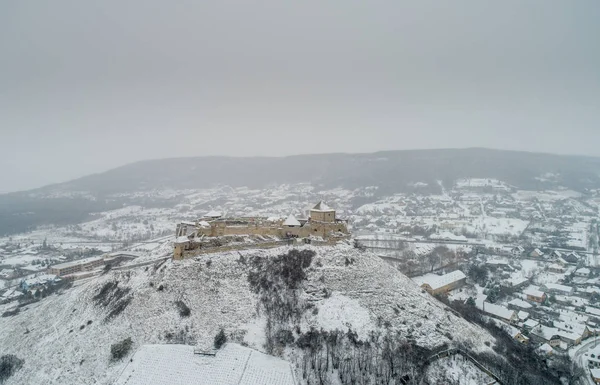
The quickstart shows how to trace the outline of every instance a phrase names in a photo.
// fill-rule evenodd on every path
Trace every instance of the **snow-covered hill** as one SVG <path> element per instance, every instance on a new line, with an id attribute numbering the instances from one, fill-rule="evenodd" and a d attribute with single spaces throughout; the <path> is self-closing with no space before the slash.
<path id="1" fill-rule="evenodd" d="M 262 351 L 266 349 L 267 314 L 261 310 L 259 295 L 252 289 L 248 276 L 257 257 L 273 258 L 288 252 L 290 248 L 223 253 L 125 271 L 115 271 L 29 306 L 16 315 L 0 319 L 0 343 L 2 354 L 13 354 L 25 361 L 23 366 L 5 384 L 112 384 L 119 376 L 135 349 L 144 344 L 185 343 L 209 347 L 222 327 L 231 339 Z M 375 255 L 355 249 L 348 244 L 329 247 L 304 247 L 316 253 L 297 292 L 300 303 L 311 304 L 302 309 L 300 320 L 293 332 L 295 340 L 310 330 L 353 330 L 360 340 L 367 340 L 377 333 L 389 333 L 409 340 L 424 348 L 434 348 L 443 344 L 468 346 L 477 351 L 486 350 L 495 341 L 488 333 L 457 316 Z M 129 337 L 133 340 L 133 349 L 123 361 L 111 361 L 110 346 Z M 302 379 L 301 351 L 293 342 L 284 349 L 272 352 L 290 360 Z M 191 311 L 190 316 L 182 316 L 176 301 L 182 301 Z"/>

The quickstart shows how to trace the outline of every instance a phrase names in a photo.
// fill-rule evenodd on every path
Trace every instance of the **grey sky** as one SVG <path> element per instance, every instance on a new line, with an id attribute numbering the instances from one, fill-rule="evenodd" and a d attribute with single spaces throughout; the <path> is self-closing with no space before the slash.
<path id="1" fill-rule="evenodd" d="M 596 0 L 502 1 L 358 1 L 350 0 L 312 1 L 158 1 L 152 0 L 118 1 L 0 1 L 0 191 L 17 190 L 70 179 L 142 159 L 202 155 L 279 155 L 322 152 L 363 152 L 392 149 L 484 146 L 489 147 L 563 153 L 600 155 L 600 2 Z"/>

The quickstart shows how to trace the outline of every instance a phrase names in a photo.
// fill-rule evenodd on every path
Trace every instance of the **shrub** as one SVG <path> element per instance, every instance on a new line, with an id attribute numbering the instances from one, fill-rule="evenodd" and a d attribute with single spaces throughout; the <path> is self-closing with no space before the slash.
<path id="1" fill-rule="evenodd" d="M 14 355 L 8 354 L 9 355 L 4 355 L 0 357 L 0 383 L 4 383 L 10 377 L 23 366 L 24 360 L 20 359 Z"/>
<path id="2" fill-rule="evenodd" d="M 119 360 L 126 356 L 129 352 L 130 351 L 133 344 L 132 340 L 128 337 L 122 341 L 111 345 L 111 355 L 113 360 Z"/>
<path id="3" fill-rule="evenodd" d="M 353 245 L 355 249 L 357 249 L 362 252 L 366 251 L 367 248 L 358 240 L 356 239 L 354 239 Z"/>
<path id="4" fill-rule="evenodd" d="M 2 317 L 8 317 L 13 316 L 19 314 L 20 310 L 20 308 L 18 307 L 12 310 L 9 310 L 2 313 Z"/>
<path id="5" fill-rule="evenodd" d="M 183 302 L 184 301 L 179 300 L 175 302 L 175 303 L 179 310 L 179 313 L 181 317 L 186 317 L 190 316 L 191 312 L 190 308 Z"/>
<path id="6" fill-rule="evenodd" d="M 220 349 L 227 341 L 227 337 L 223 329 L 221 328 L 219 332 L 216 335 L 214 339 L 214 346 L 216 349 Z"/>

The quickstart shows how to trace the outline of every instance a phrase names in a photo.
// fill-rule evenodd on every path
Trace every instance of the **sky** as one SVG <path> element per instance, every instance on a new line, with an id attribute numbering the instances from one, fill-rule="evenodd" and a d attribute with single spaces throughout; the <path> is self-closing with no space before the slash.
<path id="1" fill-rule="evenodd" d="M 400 149 L 479 147 L 600 156 L 600 2 L 596 0 L 408 1 L 303 0 L 203 1 L 110 0 L 98 2 L 76 0 L 0 1 L 0 192 L 27 189 L 91 174 L 143 159 L 206 155 L 265 156 L 337 152 L 365 152 Z"/>

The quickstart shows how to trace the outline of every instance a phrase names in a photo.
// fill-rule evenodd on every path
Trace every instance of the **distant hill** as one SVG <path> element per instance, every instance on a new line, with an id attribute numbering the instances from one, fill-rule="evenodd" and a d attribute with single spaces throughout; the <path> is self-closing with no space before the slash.
<path id="1" fill-rule="evenodd" d="M 91 175 L 68 182 L 43 188 L 41 192 L 54 190 L 71 191 L 86 191 L 98 195 L 162 188 L 201 188 L 219 184 L 238 186 L 260 187 L 273 183 L 287 183 L 310 182 L 327 186 L 355 187 L 375 184 L 386 191 L 407 191 L 407 183 L 420 181 L 433 184 L 437 180 L 451 182 L 458 178 L 469 177 L 496 178 L 525 189 L 549 188 L 549 183 L 534 179 L 548 172 L 559 176 L 551 183 L 580 191 L 600 187 L 600 158 L 471 148 L 462 149 L 388 151 L 364 154 L 325 154 L 282 157 L 202 157 L 178 158 L 143 161 L 126 165 L 103 173 Z"/>
<path id="2" fill-rule="evenodd" d="M 0 234 L 10 233 L 43 223 L 65 223 L 83 220 L 90 212 L 118 207 L 133 202 L 113 196 L 117 194 L 157 189 L 185 189 L 204 188 L 217 185 L 244 186 L 258 188 L 274 184 L 308 182 L 324 188 L 335 187 L 353 188 L 378 185 L 378 194 L 383 195 L 399 192 L 411 192 L 415 188 L 412 184 L 418 182 L 426 183 L 428 187 L 418 187 L 421 193 L 437 193 L 440 189 L 438 181 L 449 187 L 456 179 L 470 177 L 499 179 L 522 189 L 539 190 L 562 186 L 582 192 L 600 187 L 600 158 L 471 148 L 462 149 L 389 151 L 364 154 L 325 154 L 282 157 L 193 157 L 143 161 L 127 165 L 105 172 L 26 192 L 0 195 Z M 542 175 L 553 175 L 545 180 Z M 149 202 L 160 206 L 162 202 Z M 54 197 L 49 204 L 48 197 Z"/>

